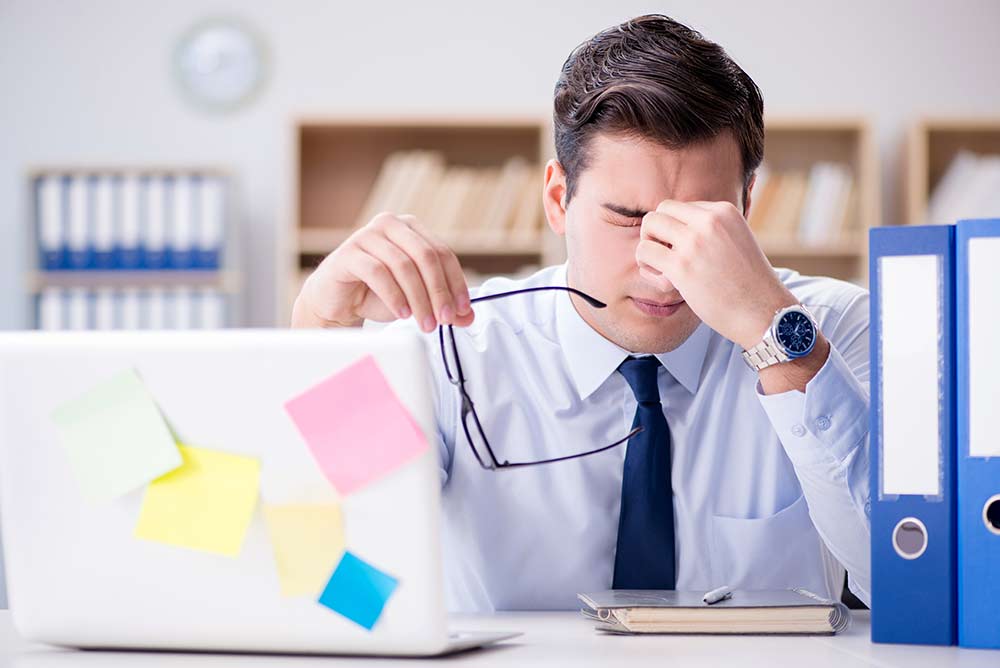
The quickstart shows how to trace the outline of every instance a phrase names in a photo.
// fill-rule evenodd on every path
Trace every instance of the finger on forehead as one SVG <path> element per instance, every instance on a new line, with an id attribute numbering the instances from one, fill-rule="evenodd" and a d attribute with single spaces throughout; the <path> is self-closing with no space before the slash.
<path id="1" fill-rule="evenodd" d="M 695 204 L 691 202 L 684 202 L 676 200 L 665 200 L 657 206 L 656 212 L 671 215 L 689 224 L 699 224 L 709 220 L 712 210 Z"/>
<path id="2" fill-rule="evenodd" d="M 646 213 L 643 219 L 643 223 L 640 230 L 640 239 L 660 239 L 668 241 L 681 237 L 688 232 L 686 222 L 670 214 L 657 211 Z"/>
<path id="3" fill-rule="evenodd" d="M 686 203 L 706 210 L 714 210 L 720 208 L 720 206 L 726 204 L 725 202 L 705 200 L 701 200 L 697 201 L 691 201 Z"/>

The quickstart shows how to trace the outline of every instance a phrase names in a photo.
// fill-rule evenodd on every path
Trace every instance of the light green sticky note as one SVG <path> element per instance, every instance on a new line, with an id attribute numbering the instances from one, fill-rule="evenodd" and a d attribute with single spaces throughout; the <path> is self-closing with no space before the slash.
<path id="1" fill-rule="evenodd" d="M 239 555 L 245 534 L 251 522 L 257 501 L 260 472 L 260 462 L 253 458 L 180 444 L 179 448 L 184 461 L 183 466 L 152 482 L 147 488 L 134 535 L 138 538 L 235 557 Z"/>
<path id="2" fill-rule="evenodd" d="M 51 415 L 86 500 L 98 502 L 113 500 L 178 467 L 182 461 L 174 440 L 154 401 L 133 369 L 128 369 L 98 384 L 81 396 L 58 407 Z"/>

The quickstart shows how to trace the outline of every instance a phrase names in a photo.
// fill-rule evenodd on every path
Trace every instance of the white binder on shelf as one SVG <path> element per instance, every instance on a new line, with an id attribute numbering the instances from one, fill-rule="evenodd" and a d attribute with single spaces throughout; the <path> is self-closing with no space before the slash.
<path id="1" fill-rule="evenodd" d="M 112 288 L 100 288 L 95 291 L 94 300 L 94 329 L 99 330 L 111 330 L 117 328 L 116 317 L 116 297 Z"/>
<path id="2" fill-rule="evenodd" d="M 143 268 L 155 270 L 166 268 L 166 191 L 164 179 L 161 175 L 150 175 L 144 179 L 145 204 L 144 209 L 144 225 L 142 229 L 142 241 L 141 246 L 143 259 L 142 264 Z"/>
<path id="3" fill-rule="evenodd" d="M 197 241 L 195 263 L 197 267 L 204 269 L 216 269 L 220 267 L 221 259 L 221 249 L 225 237 L 224 230 L 225 213 L 224 208 L 224 191 L 222 179 L 212 176 L 205 176 L 200 179 L 198 197 Z"/>
<path id="4" fill-rule="evenodd" d="M 67 301 L 67 318 L 66 329 L 73 330 L 85 330 L 89 328 L 90 324 L 89 312 L 90 308 L 90 301 L 88 292 L 85 288 L 77 287 L 68 289 L 65 294 Z"/>
<path id="5" fill-rule="evenodd" d="M 62 289 L 50 287 L 43 290 L 38 297 L 38 308 L 37 325 L 39 330 L 54 331 L 64 329 L 65 325 L 64 310 L 65 302 Z"/>
<path id="6" fill-rule="evenodd" d="M 93 237 L 93 259 L 92 266 L 96 269 L 106 270 L 114 268 L 114 179 L 109 175 L 100 175 L 93 183 L 94 203 L 93 210 L 94 214 Z"/>
<path id="7" fill-rule="evenodd" d="M 137 269 L 141 267 L 142 257 L 140 248 L 141 238 L 142 216 L 141 212 L 140 181 L 136 175 L 127 175 L 120 181 L 118 235 L 115 243 L 116 251 L 116 267 L 122 269 Z"/>
<path id="8" fill-rule="evenodd" d="M 144 292 L 145 312 L 144 328 L 152 330 L 161 330 L 166 329 L 167 325 L 166 320 L 166 300 L 163 288 L 155 287 Z"/>
<path id="9" fill-rule="evenodd" d="M 168 267 L 175 269 L 187 269 L 194 266 L 194 242 L 192 186 L 191 177 L 185 174 L 180 174 L 173 178 L 172 185 L 172 203 L 171 208 L 172 216 L 168 247 Z"/>
<path id="10" fill-rule="evenodd" d="M 143 324 L 142 319 L 142 301 L 140 291 L 136 288 L 130 287 L 121 291 L 118 297 L 119 301 L 119 325 L 122 330 L 137 330 L 142 329 Z"/>
<path id="11" fill-rule="evenodd" d="M 36 213 L 37 219 L 40 268 L 46 270 L 57 270 L 65 268 L 66 262 L 65 254 L 64 201 L 63 178 L 57 175 L 40 176 L 36 181 Z"/>
<path id="12" fill-rule="evenodd" d="M 82 270 L 89 268 L 90 262 L 89 201 L 89 180 L 86 175 L 80 174 L 69 177 L 69 196 L 67 242 L 68 248 L 67 265 L 69 269 Z"/>
<path id="13" fill-rule="evenodd" d="M 188 330 L 193 328 L 193 302 L 191 289 L 182 287 L 172 291 L 171 300 L 172 311 L 170 319 L 172 328 L 182 330 Z"/>
<path id="14" fill-rule="evenodd" d="M 202 329 L 218 329 L 226 327 L 225 298 L 217 289 L 203 288 L 198 290 L 196 294 L 198 327 Z"/>

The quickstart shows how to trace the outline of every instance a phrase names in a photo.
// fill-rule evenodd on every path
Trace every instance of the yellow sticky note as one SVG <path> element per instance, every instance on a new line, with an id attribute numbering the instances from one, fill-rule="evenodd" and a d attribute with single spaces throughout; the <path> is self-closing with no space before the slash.
<path id="1" fill-rule="evenodd" d="M 260 472 L 260 462 L 253 458 L 179 444 L 183 464 L 179 468 L 151 482 L 146 491 L 134 535 L 138 538 L 230 556 L 238 556 L 257 502 Z"/>
<path id="2" fill-rule="evenodd" d="M 337 505 L 300 505 L 264 505 L 263 511 L 271 539 L 282 596 L 319 595 L 344 552 L 345 544 L 341 510 Z"/>

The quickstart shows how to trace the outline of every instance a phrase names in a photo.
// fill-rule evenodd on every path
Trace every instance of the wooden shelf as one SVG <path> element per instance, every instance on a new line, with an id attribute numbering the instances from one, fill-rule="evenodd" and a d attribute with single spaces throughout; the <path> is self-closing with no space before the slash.
<path id="1" fill-rule="evenodd" d="M 849 259 L 857 260 L 864 252 L 864 248 L 858 244 L 844 243 L 831 244 L 820 247 L 814 247 L 806 246 L 796 243 L 760 240 L 761 248 L 769 258 L 795 259 L 800 258 L 811 260 L 834 259 L 834 260 Z"/>
<path id="2" fill-rule="evenodd" d="M 499 166 L 509 157 L 520 156 L 532 163 L 540 162 L 544 126 L 540 121 L 530 122 L 516 120 L 505 122 L 491 121 L 455 123 L 451 121 L 426 119 L 398 124 L 371 121 L 307 122 L 297 126 L 298 168 L 298 227 L 348 229 L 353 227 L 384 160 L 394 151 L 430 149 L 442 152 L 449 165 L 476 167 Z"/>
<path id="3" fill-rule="evenodd" d="M 464 233 L 461 237 L 445 236 L 442 240 L 459 256 L 473 257 L 480 256 L 532 256 L 540 259 L 542 253 L 540 237 L 522 240 L 498 239 L 492 236 L 477 237 L 470 233 Z M 301 255 L 324 256 L 333 251 L 355 231 L 325 228 L 301 228 L 299 232 L 299 251 Z"/>
<path id="4" fill-rule="evenodd" d="M 63 271 L 40 271 L 28 273 L 25 281 L 30 293 L 35 294 L 47 288 L 114 288 L 186 287 L 197 288 L 212 287 L 228 293 L 239 293 L 241 278 L 236 272 L 228 271 L 206 270 L 136 271 L 117 270 L 113 271 Z"/>
<path id="5" fill-rule="evenodd" d="M 843 164 L 850 170 L 856 192 L 856 200 L 848 212 L 849 228 L 840 240 L 812 246 L 804 244 L 795 239 L 770 239 L 758 234 L 762 248 L 774 264 L 797 270 L 805 274 L 816 274 L 860 282 L 866 281 L 867 267 L 867 229 L 880 224 L 880 178 L 873 134 L 869 121 L 861 117 L 842 116 L 838 117 L 765 117 L 765 165 L 774 172 L 808 171 L 819 161 Z M 751 217 L 755 203 L 751 202 Z"/>
<path id="6" fill-rule="evenodd" d="M 150 176 L 166 174 L 174 175 L 179 174 L 194 174 L 205 177 L 230 178 L 232 175 L 230 170 L 213 165 L 200 166 L 196 165 L 182 164 L 171 165 L 167 164 L 153 165 L 144 164 L 140 165 L 112 164 L 68 163 L 64 165 L 52 166 L 35 166 L 28 168 L 27 175 L 30 180 L 56 174 L 84 174 L 91 175 L 96 174 L 122 176 Z"/>
<path id="7" fill-rule="evenodd" d="M 529 165 L 541 166 L 552 155 L 551 122 L 545 115 L 500 117 L 492 116 L 426 116 L 404 117 L 384 116 L 312 117 L 299 119 L 293 127 L 293 211 L 290 225 L 285 285 L 289 291 L 278 315 L 278 321 L 286 323 L 304 271 L 311 269 L 356 229 L 371 190 L 387 156 L 400 151 L 431 150 L 441 155 L 448 167 L 498 168 L 511 158 L 521 158 Z M 461 235 L 440 234 L 471 272 L 500 273 L 517 270 L 528 264 L 540 265 L 560 260 L 557 246 L 534 234 L 512 240 L 488 234 L 478 238 L 463 231 Z M 538 228 L 544 224 L 539 206 Z"/>
<path id="8" fill-rule="evenodd" d="M 975 118 L 965 117 L 929 117 L 916 122 L 910 129 L 906 147 L 906 161 L 907 169 L 905 193 L 906 224 L 924 224 L 931 195 L 954 157 L 961 151 L 965 150 L 980 155 L 1000 155 L 1000 116 Z"/>
<path id="9" fill-rule="evenodd" d="M 424 150 L 440 151 L 449 166 L 497 167 L 516 155 L 539 167 L 554 154 L 549 117 L 372 116 L 314 117 L 298 119 L 293 125 L 292 203 L 282 288 L 288 291 L 280 306 L 278 321 L 287 323 L 291 307 L 304 275 L 355 230 L 369 193 L 386 157 L 397 151 Z M 806 273 L 824 274 L 855 281 L 864 276 L 867 264 L 867 229 L 879 224 L 879 177 L 871 129 L 866 119 L 854 117 L 806 118 L 802 117 L 766 118 L 765 160 L 773 169 L 807 169 L 818 161 L 840 162 L 850 168 L 858 193 L 851 220 L 856 230 L 853 240 L 812 247 L 792 241 L 766 240 L 761 243 L 774 263 Z M 530 264 L 543 265 L 564 261 L 563 241 L 544 229 L 544 220 L 539 220 L 540 237 L 511 242 L 500 239 L 477 239 L 464 233 L 443 238 L 473 273 L 513 272 Z"/>

